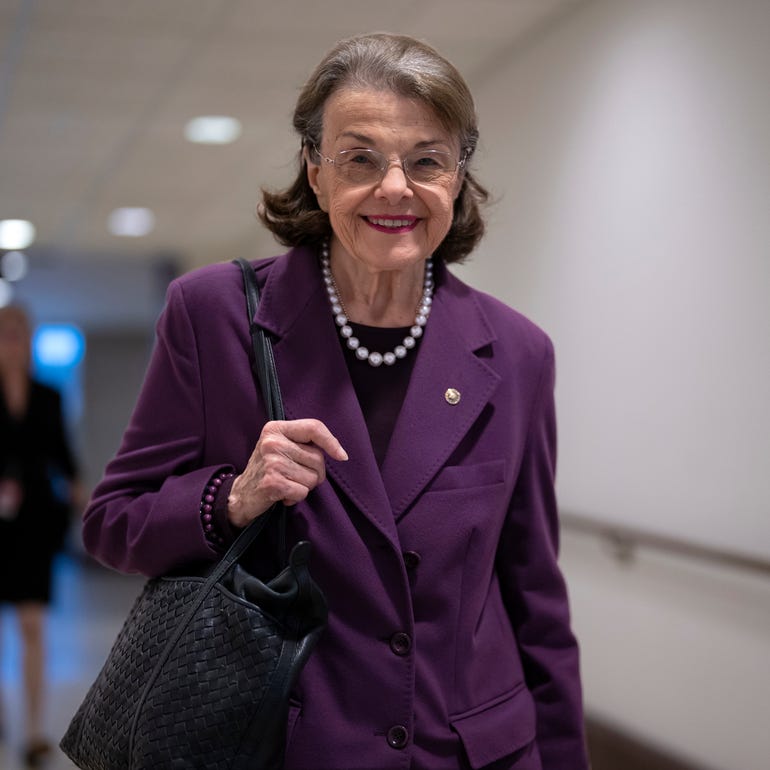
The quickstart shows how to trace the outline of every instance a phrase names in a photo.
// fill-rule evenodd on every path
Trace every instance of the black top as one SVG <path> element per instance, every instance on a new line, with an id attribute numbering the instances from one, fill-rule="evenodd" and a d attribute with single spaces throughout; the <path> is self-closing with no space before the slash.
<path id="1" fill-rule="evenodd" d="M 406 357 L 389 366 L 384 363 L 378 367 L 373 367 L 366 360 L 362 361 L 357 358 L 355 352 L 347 347 L 340 337 L 346 356 L 346 360 L 351 379 L 368 428 L 375 456 L 379 465 L 383 463 L 389 442 L 406 394 L 419 344 L 419 338 L 415 348 L 408 351 Z M 354 334 L 368 350 L 383 353 L 393 350 L 409 333 L 411 327 L 397 328 L 374 327 L 350 323 Z"/>
<path id="2" fill-rule="evenodd" d="M 0 522 L 0 553 L 5 554 L 13 550 L 31 548 L 52 552 L 60 546 L 68 524 L 66 517 L 68 506 L 57 494 L 57 479 L 73 479 L 76 474 L 75 462 L 65 434 L 60 397 L 57 391 L 34 380 L 31 384 L 26 413 L 17 419 L 8 412 L 2 392 L 0 392 L 0 479 L 13 479 L 21 488 L 23 496 L 20 508 L 14 513 L 6 511 Z"/>

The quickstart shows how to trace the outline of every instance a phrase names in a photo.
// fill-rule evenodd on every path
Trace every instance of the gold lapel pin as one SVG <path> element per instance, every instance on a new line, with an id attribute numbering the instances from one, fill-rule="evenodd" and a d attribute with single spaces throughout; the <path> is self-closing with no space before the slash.
<path id="1" fill-rule="evenodd" d="M 461 396 L 460 392 L 454 388 L 448 388 L 445 392 L 444 396 L 447 403 L 451 405 L 456 405 L 460 402 Z"/>

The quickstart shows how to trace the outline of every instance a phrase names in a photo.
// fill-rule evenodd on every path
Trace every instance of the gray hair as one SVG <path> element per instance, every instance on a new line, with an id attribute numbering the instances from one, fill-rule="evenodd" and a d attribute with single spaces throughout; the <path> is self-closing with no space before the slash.
<path id="1" fill-rule="evenodd" d="M 401 96 L 417 100 L 428 106 L 448 131 L 459 138 L 462 151 L 470 157 L 475 150 L 478 139 L 478 130 L 473 100 L 465 81 L 453 65 L 426 43 L 401 35 L 375 34 L 351 38 L 340 42 L 329 52 L 310 77 L 299 96 L 294 115 L 293 126 L 304 141 L 318 147 L 321 140 L 324 107 L 330 96 L 342 88 L 371 89 L 390 91 Z"/>

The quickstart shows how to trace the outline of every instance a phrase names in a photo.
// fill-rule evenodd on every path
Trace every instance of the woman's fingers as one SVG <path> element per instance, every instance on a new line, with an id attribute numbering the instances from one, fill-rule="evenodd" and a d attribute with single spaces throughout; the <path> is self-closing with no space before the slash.
<path id="1" fill-rule="evenodd" d="M 326 472 L 324 452 L 341 461 L 348 459 L 347 453 L 336 438 L 321 421 L 313 419 L 290 421 L 275 421 L 265 424 L 259 444 L 264 464 L 264 473 L 268 486 L 282 487 L 283 482 L 291 482 L 306 488 L 304 492 L 300 490 L 289 491 L 280 498 L 275 491 L 273 499 L 292 499 L 295 503 L 304 498 L 309 491 L 325 480 Z"/>
<path id="2" fill-rule="evenodd" d="M 313 444 L 325 452 L 334 459 L 345 462 L 349 457 L 341 444 L 326 426 L 319 420 L 308 418 L 289 421 L 275 421 L 267 423 L 263 430 L 263 435 L 277 432 L 294 442 L 302 444 Z"/>
<path id="3" fill-rule="evenodd" d="M 320 450 L 298 448 L 296 451 L 292 449 L 285 453 L 272 453 L 264 455 L 259 467 L 261 476 L 258 480 L 260 488 L 271 497 L 272 501 L 282 500 L 287 493 L 287 484 L 296 484 L 305 487 L 307 492 L 322 483 L 326 475 L 323 455 Z M 293 460 L 292 455 L 297 458 Z"/>

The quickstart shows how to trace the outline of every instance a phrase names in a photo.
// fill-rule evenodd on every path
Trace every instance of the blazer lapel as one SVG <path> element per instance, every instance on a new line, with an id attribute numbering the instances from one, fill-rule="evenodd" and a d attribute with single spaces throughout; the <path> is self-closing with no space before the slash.
<path id="1" fill-rule="evenodd" d="M 393 543 L 397 544 L 395 521 L 372 447 L 365 421 L 349 376 L 321 277 L 315 253 L 307 249 L 296 249 L 273 263 L 264 284 L 256 322 L 275 335 L 274 353 L 287 419 L 314 418 L 322 420 L 344 447 L 350 458 L 346 463 L 327 459 L 327 472 L 362 513 L 368 517 Z"/>
<path id="2" fill-rule="evenodd" d="M 382 468 L 382 475 L 394 515 L 398 520 L 449 457 L 477 419 L 498 385 L 500 376 L 473 352 L 494 341 L 495 337 L 481 310 L 467 292 L 467 288 L 447 271 L 442 269 L 431 313 L 415 364 L 405 401 L 396 424 Z"/>

